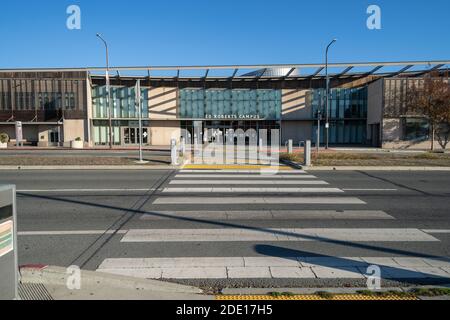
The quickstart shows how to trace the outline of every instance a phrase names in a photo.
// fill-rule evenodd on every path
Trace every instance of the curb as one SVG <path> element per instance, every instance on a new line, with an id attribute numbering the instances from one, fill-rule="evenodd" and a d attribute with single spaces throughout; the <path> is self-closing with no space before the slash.
<path id="1" fill-rule="evenodd" d="M 169 165 L 165 166 L 161 165 L 149 166 L 135 165 L 137 166 L 0 166 L 0 170 L 8 171 L 25 170 L 176 170 L 181 168 L 178 166 L 171 166 Z"/>
<path id="2" fill-rule="evenodd" d="M 341 166 L 343 167 L 335 166 L 337 167 L 332 166 L 328 166 L 320 167 L 311 166 L 309 167 L 303 167 L 303 170 L 312 171 L 450 171 L 450 167 L 411 167 L 397 166 L 399 167 L 385 166 L 376 167 L 374 166 Z"/>
<path id="3" fill-rule="evenodd" d="M 160 281 L 155 280 L 141 279 L 92 271 L 87 271 L 81 270 L 81 278 L 82 286 L 106 286 L 119 289 L 140 290 L 146 290 L 154 292 L 181 294 L 201 294 L 204 292 L 200 289 L 195 287 Z M 65 286 L 70 275 L 66 268 L 50 266 L 43 267 L 35 266 L 29 267 L 20 267 L 20 279 L 21 283 L 34 283 L 48 285 Z"/>

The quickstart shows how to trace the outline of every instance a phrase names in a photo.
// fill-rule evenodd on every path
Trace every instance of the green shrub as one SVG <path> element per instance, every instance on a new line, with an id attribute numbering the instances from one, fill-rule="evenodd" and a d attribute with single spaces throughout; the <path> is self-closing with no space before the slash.
<path id="1" fill-rule="evenodd" d="M 334 295 L 332 293 L 324 291 L 318 291 L 320 292 L 316 292 L 316 296 L 317 295 L 322 298 L 325 299 L 333 299 Z"/>
<path id="2" fill-rule="evenodd" d="M 443 296 L 450 295 L 450 288 L 415 288 L 417 289 L 412 289 L 410 292 L 418 296 L 430 296 L 428 297 Z"/>
<path id="3" fill-rule="evenodd" d="M 8 134 L 4 133 L 1 133 L 0 136 L 0 141 L 1 143 L 5 143 L 9 142 L 9 138 Z"/>
<path id="4" fill-rule="evenodd" d="M 81 141 L 83 140 L 79 137 L 78 137 L 74 140 L 77 141 Z"/>

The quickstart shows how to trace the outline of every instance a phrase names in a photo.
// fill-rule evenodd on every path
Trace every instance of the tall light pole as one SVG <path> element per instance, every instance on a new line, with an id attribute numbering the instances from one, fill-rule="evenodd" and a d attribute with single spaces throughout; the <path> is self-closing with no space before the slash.
<path id="1" fill-rule="evenodd" d="M 329 147 L 329 125 L 330 127 L 329 120 L 329 102 L 330 98 L 329 85 L 328 62 L 328 53 L 329 49 L 337 40 L 338 39 L 333 39 L 328 45 L 326 49 L 326 63 L 325 67 L 326 75 L 326 122 L 325 126 L 326 134 L 326 149 L 330 148 Z"/>
<path id="2" fill-rule="evenodd" d="M 106 96 L 107 102 L 108 113 L 109 123 L 109 144 L 111 150 L 113 146 L 112 120 L 112 116 L 110 91 L 109 67 L 109 56 L 108 45 L 107 43 L 101 35 L 101 34 L 97 33 L 96 36 L 104 43 L 106 51 L 106 84 L 107 98 Z"/>

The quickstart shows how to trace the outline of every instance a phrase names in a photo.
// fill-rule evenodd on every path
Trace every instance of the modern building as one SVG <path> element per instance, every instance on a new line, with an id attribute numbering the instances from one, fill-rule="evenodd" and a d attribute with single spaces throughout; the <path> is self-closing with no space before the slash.
<path id="1" fill-rule="evenodd" d="M 105 68 L 5 70 L 0 70 L 0 131 L 9 134 L 11 146 L 15 144 L 15 122 L 22 121 L 25 144 L 44 147 L 51 146 L 70 146 L 71 141 L 80 139 L 89 147 L 109 145 L 111 123 L 112 141 L 115 146 L 137 146 L 141 133 L 145 145 L 168 145 L 173 134 L 179 136 L 182 128 L 192 132 L 195 127 L 201 125 L 205 130 L 212 129 L 217 134 L 226 135 L 233 134 L 238 129 L 281 129 L 281 144 L 292 138 L 296 144 L 306 140 L 317 142 L 317 129 L 320 122 L 320 140 L 324 143 L 327 131 L 331 147 L 340 145 L 406 148 L 429 148 L 430 138 L 427 121 L 419 115 L 407 115 L 402 100 L 397 97 L 407 94 L 408 82 L 417 80 L 431 72 L 447 73 L 450 61 L 424 61 L 418 62 L 356 63 L 338 63 L 328 65 L 330 83 L 329 130 L 326 129 L 326 85 L 325 64 L 284 65 L 222 66 L 160 67 L 120 67 L 110 68 L 110 109 L 108 105 Z M 139 133 L 139 126 L 135 87 L 140 79 L 142 108 L 143 130 Z M 204 141 L 214 138 L 205 132 Z"/>

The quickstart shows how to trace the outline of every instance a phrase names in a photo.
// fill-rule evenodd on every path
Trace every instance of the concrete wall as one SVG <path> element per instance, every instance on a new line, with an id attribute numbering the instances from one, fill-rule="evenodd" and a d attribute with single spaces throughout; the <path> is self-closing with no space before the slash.
<path id="1" fill-rule="evenodd" d="M 177 100 L 178 96 L 178 88 L 160 87 L 157 88 L 151 88 L 149 91 L 149 115 L 150 119 L 163 120 L 176 120 L 178 116 Z"/>
<path id="2" fill-rule="evenodd" d="M 170 145 L 170 141 L 173 135 L 179 140 L 181 133 L 180 125 L 180 121 L 160 121 L 150 121 L 150 145 L 163 146 Z"/>
<path id="3" fill-rule="evenodd" d="M 282 133 L 281 131 L 282 139 L 282 144 L 283 144 L 290 139 L 293 139 L 294 145 L 298 145 L 300 141 L 312 140 L 313 126 L 312 121 L 282 121 Z"/>
<path id="4" fill-rule="evenodd" d="M 373 124 L 381 123 L 383 118 L 383 97 L 384 79 L 379 79 L 381 80 L 376 81 L 368 86 L 368 117 L 367 121 L 368 125 Z"/>
<path id="5" fill-rule="evenodd" d="M 307 96 L 308 90 L 282 90 L 282 120 L 302 120 L 311 119 L 312 114 L 311 107 L 312 106 L 308 106 L 307 100 Z"/>
<path id="6" fill-rule="evenodd" d="M 84 127 L 85 121 L 83 120 L 64 120 L 63 132 L 63 136 L 64 146 L 66 147 L 70 147 L 70 142 L 74 140 L 79 137 L 80 138 L 81 138 L 83 142 L 85 139 L 85 131 Z"/>

